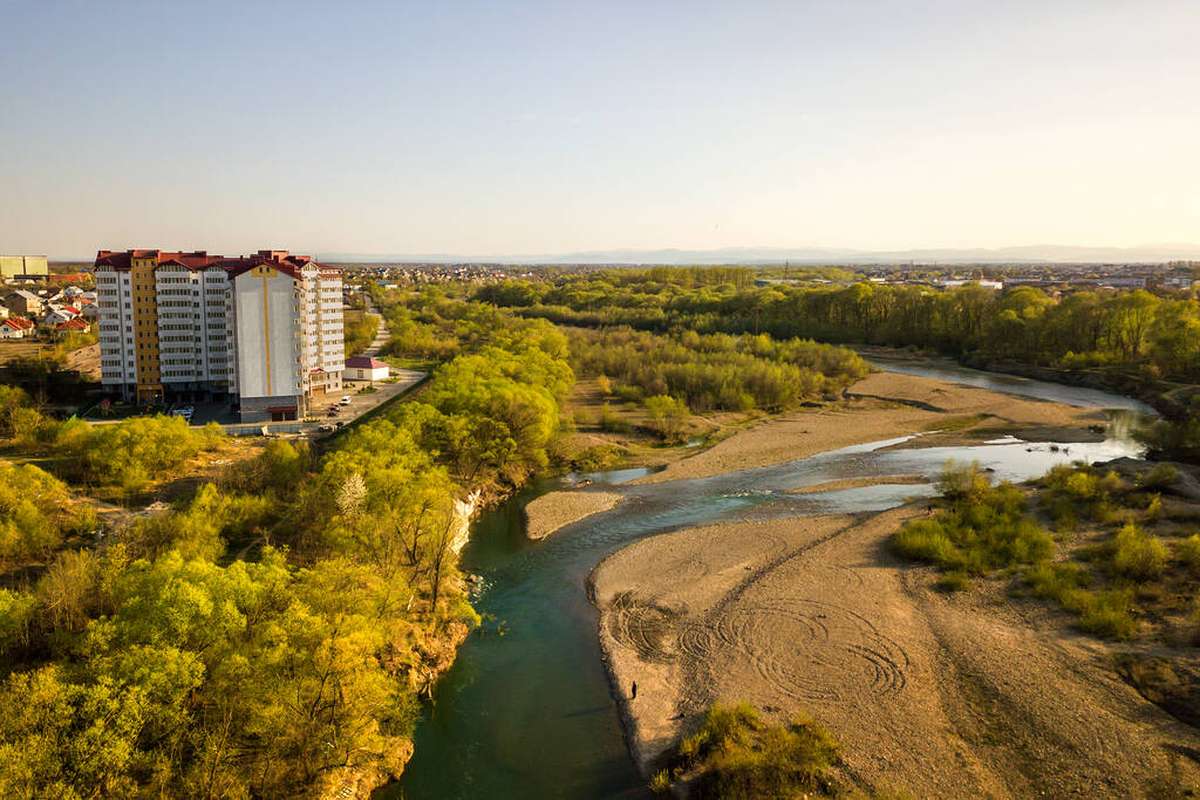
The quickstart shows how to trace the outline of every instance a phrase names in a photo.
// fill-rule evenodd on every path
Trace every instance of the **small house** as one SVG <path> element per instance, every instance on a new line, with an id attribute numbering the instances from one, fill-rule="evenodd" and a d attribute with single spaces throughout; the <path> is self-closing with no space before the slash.
<path id="1" fill-rule="evenodd" d="M 79 317 L 60 323 L 54 326 L 55 335 L 60 338 L 68 334 L 75 333 L 88 333 L 91 328 L 91 324 L 84 319 Z"/>
<path id="2" fill-rule="evenodd" d="M 36 335 L 36 326 L 34 322 L 26 318 L 17 316 L 11 316 L 0 323 L 0 339 L 20 339 Z"/>
<path id="3" fill-rule="evenodd" d="M 81 315 L 75 307 L 56 305 L 47 310 L 41 319 L 41 325 L 48 329 L 56 329 L 59 324 L 64 323 L 76 318 Z"/>
<path id="4" fill-rule="evenodd" d="M 390 375 L 389 365 L 382 361 L 372 357 L 362 356 L 357 356 L 346 359 L 345 365 L 344 378 L 348 380 L 367 381 L 372 382 L 386 380 Z"/>
<path id="5" fill-rule="evenodd" d="M 44 306 L 43 300 L 37 295 L 26 290 L 17 290 L 7 296 L 4 303 L 13 313 L 21 315 L 30 315 L 40 313 Z"/>

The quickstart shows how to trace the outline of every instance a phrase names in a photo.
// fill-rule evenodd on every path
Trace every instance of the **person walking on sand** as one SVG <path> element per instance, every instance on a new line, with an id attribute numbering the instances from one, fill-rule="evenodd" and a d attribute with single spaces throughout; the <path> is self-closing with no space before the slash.
<path id="1" fill-rule="evenodd" d="M 631 700 L 636 699 L 637 695 L 638 689 L 636 681 L 633 680 L 631 690 Z"/>

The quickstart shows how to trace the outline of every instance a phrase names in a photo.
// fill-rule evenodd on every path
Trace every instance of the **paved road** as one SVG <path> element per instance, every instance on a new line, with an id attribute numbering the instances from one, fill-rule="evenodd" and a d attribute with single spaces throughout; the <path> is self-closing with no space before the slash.
<path id="1" fill-rule="evenodd" d="M 387 326 L 386 320 L 368 296 L 366 299 L 366 312 L 378 316 L 380 320 L 376 335 L 369 347 L 364 350 L 362 355 L 370 357 L 377 356 L 382 348 L 390 337 L 390 332 Z"/>
<path id="2" fill-rule="evenodd" d="M 340 400 L 343 395 L 331 395 L 313 402 L 310 415 L 318 421 L 310 422 L 242 423 L 224 425 L 225 430 L 232 435 L 251 435 L 260 434 L 265 426 L 270 433 L 300 433 L 312 436 L 328 435 L 318 429 L 323 425 L 341 423 L 347 425 L 389 401 L 398 398 L 423 380 L 427 373 L 393 368 L 392 375 L 399 379 L 394 383 L 375 383 L 372 391 L 363 391 L 373 386 L 369 382 L 346 381 L 344 395 L 351 398 L 350 405 L 342 406 Z M 335 416 L 329 416 L 328 410 L 332 408 L 337 408 L 339 413 Z"/>

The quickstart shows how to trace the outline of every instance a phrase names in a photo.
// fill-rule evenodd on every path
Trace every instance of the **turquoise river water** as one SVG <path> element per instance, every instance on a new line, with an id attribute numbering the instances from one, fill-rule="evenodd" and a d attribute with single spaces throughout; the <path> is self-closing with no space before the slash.
<path id="1" fill-rule="evenodd" d="M 886 449 L 908 437 L 853 446 L 770 467 L 733 472 L 714 477 L 637 486 L 624 485 L 646 471 L 629 470 L 585 476 L 601 487 L 623 493 L 626 499 L 613 510 L 581 521 L 538 543 L 525 538 L 522 509 L 531 499 L 580 476 L 538 481 L 477 521 L 462 560 L 463 568 L 484 578 L 476 604 L 486 623 L 463 644 L 454 667 L 442 678 L 415 734 L 415 754 L 401 781 L 376 793 L 385 800 L 588 798 L 641 798 L 649 795 L 628 754 L 598 644 L 597 615 L 586 594 L 587 575 L 604 556 L 637 538 L 692 525 L 752 515 L 796 515 L 883 510 L 934 492 L 931 484 L 877 486 L 803 495 L 788 495 L 785 490 L 850 477 L 913 474 L 935 477 L 947 460 L 975 461 L 994 470 L 996 479 L 1024 480 L 1041 474 L 1054 464 L 1079 460 L 1097 461 L 1142 453 L 1129 431 L 1138 418 L 1153 411 L 1136 401 L 1102 392 L 945 366 L 925 367 L 880 365 L 889 369 L 1073 405 L 1107 409 L 1111 422 L 1105 442 L 1085 444 L 1020 441 L 1009 437 L 974 446 Z"/>

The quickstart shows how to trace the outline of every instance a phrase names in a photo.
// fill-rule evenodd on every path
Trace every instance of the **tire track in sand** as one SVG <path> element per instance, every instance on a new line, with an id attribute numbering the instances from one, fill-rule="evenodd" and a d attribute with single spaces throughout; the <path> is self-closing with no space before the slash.
<path id="1" fill-rule="evenodd" d="M 746 592 L 773 572 L 857 526 L 854 522 L 781 554 L 748 573 L 709 612 L 699 619 L 680 620 L 674 647 L 686 656 L 679 712 L 691 713 L 715 701 L 718 659 L 731 655 L 747 659 L 761 678 L 775 690 L 791 698 L 808 701 L 841 702 L 864 691 L 876 697 L 898 692 L 907 685 L 910 659 L 904 648 L 863 615 L 838 604 L 802 598 L 782 598 L 766 602 L 743 602 Z M 813 564 L 811 571 L 844 584 L 848 588 L 862 588 L 863 580 L 853 569 L 840 565 Z M 782 638 L 791 645 L 786 649 L 761 644 Z"/>

